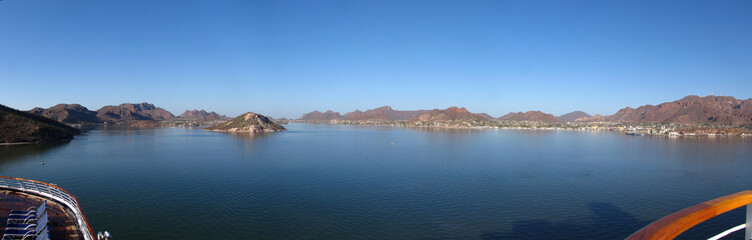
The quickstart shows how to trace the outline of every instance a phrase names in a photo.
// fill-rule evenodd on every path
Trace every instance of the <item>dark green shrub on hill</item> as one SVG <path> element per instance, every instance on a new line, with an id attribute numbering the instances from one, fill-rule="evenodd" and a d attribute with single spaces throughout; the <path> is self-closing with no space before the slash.
<path id="1" fill-rule="evenodd" d="M 45 142 L 71 140 L 73 136 L 79 134 L 80 130 L 66 125 L 51 119 L 7 107 L 0 104 L 0 143 L 38 142 Z"/>

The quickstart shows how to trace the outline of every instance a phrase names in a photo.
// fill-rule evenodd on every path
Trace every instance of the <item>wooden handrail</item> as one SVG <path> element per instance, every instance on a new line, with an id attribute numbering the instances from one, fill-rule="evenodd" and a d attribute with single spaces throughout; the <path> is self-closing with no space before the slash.
<path id="1" fill-rule="evenodd" d="M 660 219 L 643 228 L 629 236 L 626 240 L 651 239 L 673 239 L 685 231 L 702 222 L 726 212 L 752 203 L 752 190 L 747 190 L 741 192 L 725 196 L 702 203 L 676 212 Z"/>

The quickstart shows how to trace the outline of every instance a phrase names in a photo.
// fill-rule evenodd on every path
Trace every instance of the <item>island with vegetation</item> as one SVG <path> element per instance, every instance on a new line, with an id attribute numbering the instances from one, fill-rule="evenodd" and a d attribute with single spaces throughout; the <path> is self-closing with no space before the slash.
<path id="1" fill-rule="evenodd" d="M 257 114 L 252 112 L 248 112 L 226 122 L 216 124 L 209 127 L 205 128 L 205 130 L 215 131 L 236 132 L 248 132 L 253 133 L 282 131 L 286 129 L 269 118 L 263 115 Z"/>

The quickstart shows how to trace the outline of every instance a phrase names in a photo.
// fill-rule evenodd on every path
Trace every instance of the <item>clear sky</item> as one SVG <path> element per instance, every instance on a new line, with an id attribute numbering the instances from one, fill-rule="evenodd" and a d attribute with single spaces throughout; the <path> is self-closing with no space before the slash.
<path id="1" fill-rule="evenodd" d="M 251 111 L 277 117 L 297 118 L 304 112 L 329 109 L 343 113 L 389 105 L 398 110 L 428 109 L 463 106 L 474 112 L 485 112 L 497 117 L 509 112 L 539 110 L 559 115 L 575 110 L 611 115 L 621 108 L 678 100 L 686 95 L 727 95 L 742 99 L 752 98 L 752 1 L 436 1 L 199 1 L 1 0 L 0 5 L 0 104 L 24 110 L 64 103 L 79 103 L 91 109 L 128 102 L 151 102 L 178 115 L 187 109 L 204 109 L 232 116 Z"/>

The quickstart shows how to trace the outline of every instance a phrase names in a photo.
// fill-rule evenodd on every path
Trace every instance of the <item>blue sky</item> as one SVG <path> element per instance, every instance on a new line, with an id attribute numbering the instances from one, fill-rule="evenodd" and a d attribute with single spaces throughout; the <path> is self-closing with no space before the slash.
<path id="1" fill-rule="evenodd" d="M 58 103 L 79 103 L 91 109 L 128 102 L 151 102 L 178 115 L 187 109 L 204 109 L 235 116 L 250 110 L 275 117 L 296 118 L 308 111 L 329 109 L 343 113 L 389 105 L 398 110 L 426 109 L 463 106 L 474 112 L 485 112 L 497 117 L 509 112 L 539 110 L 559 115 L 575 110 L 611 115 L 620 108 L 673 101 L 687 95 L 727 95 L 743 99 L 752 98 L 752 1 L 339 1 L 102 1 L 4 0 L 0 2 L 0 104 L 24 110 L 38 106 L 49 107 Z"/>

